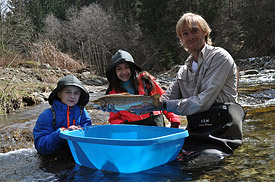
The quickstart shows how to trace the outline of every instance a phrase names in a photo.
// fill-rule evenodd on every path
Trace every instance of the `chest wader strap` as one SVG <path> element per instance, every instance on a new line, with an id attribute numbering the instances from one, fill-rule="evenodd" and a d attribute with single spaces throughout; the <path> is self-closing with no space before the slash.
<path id="1" fill-rule="evenodd" d="M 52 127 L 55 128 L 56 122 L 56 115 L 55 111 L 53 107 L 50 108 L 50 109 L 52 113 L 53 116 Z M 81 120 L 83 112 L 83 106 L 81 106 L 80 109 L 81 109 L 80 112 L 80 120 Z"/>
<path id="2" fill-rule="evenodd" d="M 52 123 L 53 129 L 55 127 L 56 123 L 56 116 L 55 111 L 53 107 L 50 108 L 53 116 L 53 120 Z"/>

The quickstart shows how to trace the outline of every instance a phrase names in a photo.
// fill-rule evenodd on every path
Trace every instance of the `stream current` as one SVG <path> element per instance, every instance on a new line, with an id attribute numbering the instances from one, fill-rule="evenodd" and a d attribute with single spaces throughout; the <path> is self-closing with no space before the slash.
<path id="1" fill-rule="evenodd" d="M 16 149 L 8 152 L 0 153 L 0 181 L 100 181 L 140 181 L 147 182 L 156 181 L 160 182 L 189 181 L 271 181 L 275 180 L 275 128 L 274 124 L 275 112 L 275 70 L 265 70 L 256 75 L 245 75 L 240 78 L 239 95 L 239 102 L 247 112 L 246 118 L 243 124 L 243 143 L 239 148 L 235 150 L 233 155 L 217 161 L 209 160 L 204 163 L 190 165 L 185 164 L 179 161 L 173 161 L 167 164 L 145 171 L 133 174 L 120 174 L 92 169 L 81 166 L 75 164 L 73 158 L 68 154 L 59 154 L 45 157 L 38 155 L 33 146 L 23 146 L 18 148 L 19 142 L 14 140 L 14 145 Z M 9 139 L 8 135 L 3 136 L 3 130 L 11 130 L 22 129 L 32 127 L 31 132 L 38 115 L 50 105 L 44 103 L 37 106 L 26 108 L 9 115 L 0 115 L 1 137 L 5 137 Z M 106 115 L 99 112 L 93 113 L 98 119 L 92 123 L 101 124 L 106 124 Z M 95 94 L 90 97 L 96 97 Z M 5 147 L 1 144 L 1 148 Z M 29 132 L 26 134 L 33 134 Z"/>

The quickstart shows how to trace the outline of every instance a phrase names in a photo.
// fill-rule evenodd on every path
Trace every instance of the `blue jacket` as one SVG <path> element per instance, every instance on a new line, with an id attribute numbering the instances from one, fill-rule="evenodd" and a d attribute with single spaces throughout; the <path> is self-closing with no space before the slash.
<path id="1" fill-rule="evenodd" d="M 49 108 L 43 111 L 38 118 L 35 126 L 33 130 L 34 140 L 34 144 L 36 149 L 39 153 L 46 154 L 51 154 L 58 150 L 65 148 L 67 144 L 66 140 L 58 136 L 61 130 L 62 126 L 63 127 L 67 128 L 67 119 L 68 105 L 62 103 L 54 99 L 52 106 L 54 108 L 56 117 L 56 123 L 53 129 L 53 115 L 51 109 Z M 79 125 L 83 127 L 91 125 L 91 120 L 89 115 L 85 108 L 83 108 L 83 112 L 81 117 L 81 110 L 80 106 L 76 105 L 73 108 L 69 109 L 70 126 L 73 125 L 73 119 L 75 119 L 75 126 Z"/>

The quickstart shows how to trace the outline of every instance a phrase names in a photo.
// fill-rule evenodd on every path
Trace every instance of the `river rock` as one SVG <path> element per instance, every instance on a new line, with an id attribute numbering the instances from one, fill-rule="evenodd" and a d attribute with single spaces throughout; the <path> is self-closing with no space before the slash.
<path id="1" fill-rule="evenodd" d="M 252 75 L 260 73 L 256 70 L 246 70 L 245 72 L 244 70 L 244 75 Z"/>
<path id="2" fill-rule="evenodd" d="M 84 71 L 86 72 L 82 72 L 82 75 L 86 78 L 90 76 L 88 75 L 92 74 L 88 71 Z"/>
<path id="3" fill-rule="evenodd" d="M 52 67 L 51 69 L 56 71 L 60 71 L 61 69 L 58 67 Z"/>
<path id="4" fill-rule="evenodd" d="M 26 106 L 30 106 L 34 105 L 38 103 L 37 99 L 36 98 L 38 97 L 32 96 L 24 96 L 22 99 Z"/>
<path id="5" fill-rule="evenodd" d="M 38 67 L 38 68 L 43 69 L 50 69 L 52 67 L 48 64 L 40 64 Z"/>

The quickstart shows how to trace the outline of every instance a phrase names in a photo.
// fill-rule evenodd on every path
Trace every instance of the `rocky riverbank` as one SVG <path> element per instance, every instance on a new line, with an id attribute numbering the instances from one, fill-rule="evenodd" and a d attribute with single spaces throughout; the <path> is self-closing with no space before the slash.
<path id="1" fill-rule="evenodd" d="M 107 79 L 96 75 L 86 70 L 80 70 L 76 73 L 72 73 L 67 70 L 56 68 L 49 67 L 48 65 L 41 65 L 37 68 L 23 68 L 25 67 L 17 68 L 0 68 L 0 81 L 1 91 L 0 95 L 1 101 L 2 113 L 10 113 L 14 110 L 20 109 L 25 106 L 29 106 L 37 104 L 46 101 L 50 93 L 55 87 L 59 79 L 69 74 L 73 74 L 79 78 L 86 86 L 89 92 L 93 93 L 95 90 L 99 90 L 96 87 L 105 85 L 107 83 Z"/>

